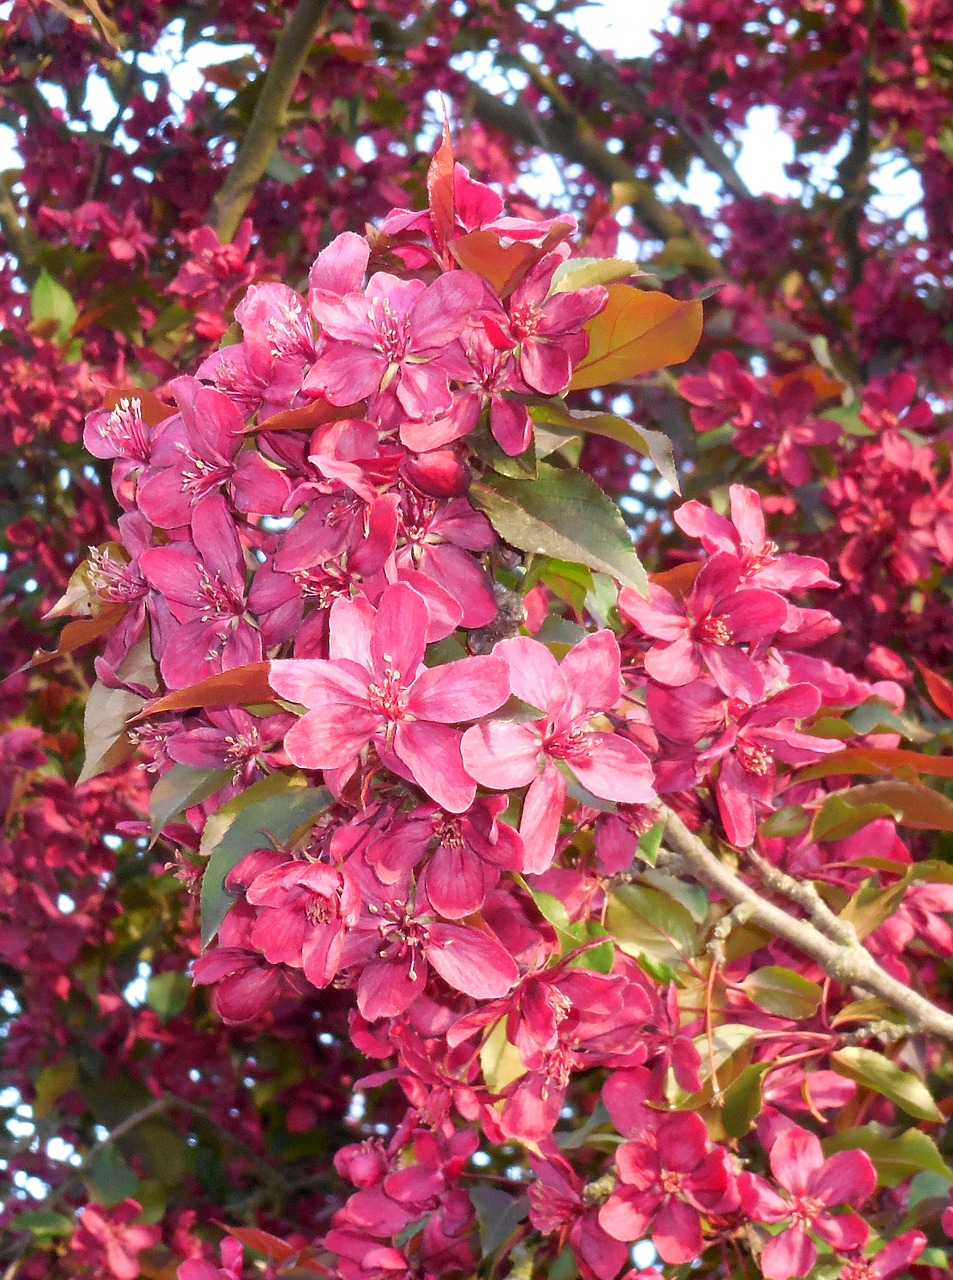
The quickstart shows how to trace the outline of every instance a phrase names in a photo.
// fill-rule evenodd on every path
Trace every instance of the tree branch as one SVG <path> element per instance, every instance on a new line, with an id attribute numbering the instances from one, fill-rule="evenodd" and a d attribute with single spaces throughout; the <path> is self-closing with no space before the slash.
<path id="1" fill-rule="evenodd" d="M 812 959 L 832 978 L 845 986 L 859 987 L 879 997 L 909 1019 L 913 1030 L 932 1034 L 953 1044 L 953 1017 L 882 969 L 857 939 L 836 941 L 819 930 L 811 921 L 796 918 L 766 899 L 722 863 L 700 838 L 693 834 L 673 811 L 660 805 L 660 815 L 665 823 L 665 838 L 670 847 L 680 855 L 686 868 L 702 883 L 716 890 L 735 906 L 744 906 L 747 919 L 792 945 Z"/>
<path id="2" fill-rule="evenodd" d="M 325 16 L 329 0 L 302 0 L 285 26 L 277 42 L 271 63 L 266 73 L 250 124 L 225 181 L 212 202 L 210 222 L 222 242 L 232 239 L 280 138 L 285 122 L 285 114 L 298 81 L 309 56 L 314 36 Z"/>
<path id="3" fill-rule="evenodd" d="M 9 252 L 16 258 L 18 272 L 26 284 L 33 285 L 39 273 L 38 258 L 38 245 L 33 231 L 29 224 L 21 221 L 12 193 L 8 174 L 3 172 L 0 176 L 0 228 L 6 241 Z"/>

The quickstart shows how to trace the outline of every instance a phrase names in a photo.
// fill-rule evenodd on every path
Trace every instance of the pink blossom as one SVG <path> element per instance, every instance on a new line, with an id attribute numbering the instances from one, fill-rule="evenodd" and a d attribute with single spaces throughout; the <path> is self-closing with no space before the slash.
<path id="1" fill-rule="evenodd" d="M 159 1227 L 135 1224 L 143 1209 L 137 1201 L 127 1198 L 110 1209 L 93 1203 L 84 1208 L 70 1243 L 70 1252 L 91 1277 L 113 1277 L 117 1280 L 135 1280 L 140 1275 L 139 1254 L 160 1240 L 161 1232 Z"/>
<path id="2" fill-rule="evenodd" d="M 318 357 L 303 385 L 306 391 L 323 393 L 332 404 L 347 405 L 372 397 L 395 396 L 400 407 L 410 418 L 421 419 L 447 412 L 451 405 L 446 349 L 461 333 L 485 294 L 482 280 L 471 273 L 459 271 L 444 274 L 430 285 L 380 272 L 372 277 L 364 293 L 350 292 L 338 299 L 322 288 L 312 292 L 311 309 L 324 333 Z"/>
<path id="3" fill-rule="evenodd" d="M 458 814 L 471 806 L 476 784 L 464 768 L 460 749 L 461 733 L 448 726 L 487 714 L 505 702 L 509 692 L 508 667 L 499 657 L 475 657 L 428 669 L 422 665 L 429 617 L 423 598 L 405 584 L 394 584 L 383 593 L 378 608 L 339 598 L 330 611 L 330 660 L 286 660 L 271 663 L 271 685 L 280 696 L 305 705 L 310 710 L 289 731 L 284 745 L 291 762 L 308 769 L 337 769 L 354 766 L 361 750 L 372 741 L 383 759 L 419 786 L 443 808 Z"/>
<path id="4" fill-rule="evenodd" d="M 643 752 L 623 736 L 589 728 L 594 715 L 610 711 L 621 698 L 620 653 L 614 634 L 603 629 L 581 640 L 559 665 L 544 644 L 526 637 L 514 637 L 498 644 L 493 653 L 507 662 L 512 692 L 525 703 L 544 712 L 544 718 L 527 723 L 495 720 L 467 729 L 463 741 L 464 762 L 469 771 L 481 784 L 501 790 L 529 784 L 520 825 L 526 855 L 525 870 L 537 874 L 551 864 L 568 782 L 556 762 L 562 763 L 589 792 L 603 799 L 628 803 L 647 803 L 654 798 L 651 767 Z"/>
<path id="5" fill-rule="evenodd" d="M 530 1156 L 530 1162 L 537 1179 L 529 1188 L 530 1222 L 545 1235 L 559 1233 L 561 1239 L 568 1238 L 583 1280 L 614 1280 L 629 1254 L 626 1245 L 607 1234 L 598 1222 L 598 1203 L 588 1203 L 583 1181 L 551 1141 L 542 1147 L 542 1156 Z"/>
<path id="6" fill-rule="evenodd" d="M 675 523 L 691 537 L 700 538 L 706 550 L 713 555 L 719 551 L 730 552 L 741 560 L 743 580 L 776 592 L 820 586 L 831 587 L 836 585 L 829 575 L 826 563 L 818 558 L 780 552 L 778 545 L 767 537 L 760 495 L 756 491 L 740 485 L 730 485 L 729 490 L 730 520 L 697 501 L 689 501 L 674 512 Z"/>
<path id="7" fill-rule="evenodd" d="M 754 1220 L 770 1224 L 788 1223 L 782 1231 L 768 1240 L 761 1256 L 761 1268 L 766 1280 L 789 1280 L 809 1274 L 818 1254 L 811 1233 L 818 1235 L 838 1253 L 861 1249 L 867 1239 L 867 1225 L 853 1212 L 835 1216 L 827 1210 L 840 1205 L 859 1206 L 872 1195 L 878 1178 L 869 1156 L 861 1150 L 842 1151 L 825 1160 L 818 1137 L 793 1125 L 781 1131 L 771 1147 L 769 1157 L 772 1175 L 786 1194 L 781 1196 L 765 1179 L 746 1172 L 738 1178 L 743 1210 Z"/>
<path id="8" fill-rule="evenodd" d="M 704 1246 L 701 1221 L 703 1215 L 726 1211 L 737 1206 L 735 1178 L 727 1151 L 722 1147 L 711 1149 L 704 1121 L 695 1113 L 663 1114 L 654 1133 L 622 1144 L 616 1155 L 619 1184 L 599 1213 L 599 1225 L 617 1240 L 634 1241 L 649 1233 L 662 1261 L 680 1266 L 698 1257 Z"/>
<path id="9" fill-rule="evenodd" d="M 619 594 L 619 611 L 646 634 L 663 642 L 652 646 L 645 655 L 645 671 L 661 684 L 679 687 L 695 680 L 707 669 L 727 696 L 757 702 L 765 692 L 765 679 L 750 653 L 742 650 L 739 645 L 766 645 L 785 621 L 788 611 L 786 601 L 774 592 L 742 586 L 742 564 L 735 555 L 721 551 L 704 563 L 683 603 L 659 584 L 650 583 L 647 600 L 625 586 Z"/>

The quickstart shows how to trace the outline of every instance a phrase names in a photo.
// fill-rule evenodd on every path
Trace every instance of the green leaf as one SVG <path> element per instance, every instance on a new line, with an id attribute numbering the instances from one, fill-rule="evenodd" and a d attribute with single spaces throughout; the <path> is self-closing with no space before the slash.
<path id="1" fill-rule="evenodd" d="M 619 509 L 588 475 L 578 470 L 567 470 L 541 464 L 537 480 L 530 483 L 490 474 L 470 489 L 470 496 L 505 541 L 524 551 L 583 565 L 609 576 L 646 596 L 648 588 L 647 577 L 635 551 Z"/>
<path id="2" fill-rule="evenodd" d="M 504 1243 L 518 1226 L 528 1216 L 529 1202 L 527 1195 L 511 1196 L 499 1188 L 476 1182 L 468 1190 L 476 1211 L 481 1244 L 481 1258 L 488 1259 Z"/>
<path id="3" fill-rule="evenodd" d="M 605 925 L 622 951 L 639 959 L 647 955 L 651 960 L 665 964 L 677 964 L 698 953 L 698 932 L 696 924 L 687 908 L 659 890 L 646 885 L 622 885 L 609 896 Z"/>
<path id="4" fill-rule="evenodd" d="M 919 1129 L 911 1128 L 896 1137 L 889 1136 L 883 1126 L 873 1124 L 849 1129 L 821 1141 L 826 1156 L 842 1150 L 863 1150 L 869 1155 L 877 1171 L 879 1183 L 887 1187 L 895 1187 L 913 1175 L 923 1170 L 938 1173 L 953 1185 L 953 1174 L 930 1137 Z"/>
<path id="5" fill-rule="evenodd" d="M 724 1093 L 722 1109 L 720 1113 L 722 1125 L 729 1137 L 741 1138 L 748 1132 L 762 1108 L 762 1079 L 771 1064 L 767 1062 L 758 1062 L 745 1067 Z"/>
<path id="6" fill-rule="evenodd" d="M 664 433 L 638 426 L 625 417 L 602 411 L 577 411 L 568 409 L 563 401 L 554 399 L 532 407 L 531 414 L 535 423 L 570 430 L 574 433 L 594 434 L 617 441 L 642 456 L 649 457 L 659 473 L 677 494 L 681 491 L 673 457 L 671 440 Z"/>
<path id="7" fill-rule="evenodd" d="M 811 835 L 814 840 L 822 842 L 844 839 L 862 829 L 877 818 L 894 816 L 894 810 L 887 804 L 865 804 L 851 799 L 850 793 L 833 793 L 827 798 L 814 819 Z"/>
<path id="8" fill-rule="evenodd" d="M 87 1171 L 98 1201 L 107 1207 L 113 1207 L 128 1197 L 135 1197 L 138 1186 L 138 1177 L 120 1155 L 115 1146 L 110 1144 L 100 1150 Z"/>
<path id="9" fill-rule="evenodd" d="M 914 1074 L 904 1071 L 881 1053 L 858 1046 L 848 1046 L 831 1054 L 831 1064 L 837 1072 L 888 1098 L 911 1116 L 926 1121 L 942 1122 L 943 1117 L 926 1085 Z"/>
<path id="10" fill-rule="evenodd" d="M 645 275 L 634 262 L 617 258 L 575 257 L 562 262 L 553 274 L 551 294 L 573 291 L 580 288 L 619 282 Z"/>
<path id="11" fill-rule="evenodd" d="M 310 822 L 331 803 L 330 793 L 323 787 L 310 787 L 302 774 L 276 773 L 256 783 L 217 810 L 207 821 L 203 832 L 199 853 L 210 858 L 201 887 L 202 945 L 206 946 L 214 936 L 234 899 L 224 886 L 225 875 L 248 853 L 255 849 L 289 841 L 299 828 Z"/>
<path id="12" fill-rule="evenodd" d="M 482 1045 L 480 1051 L 481 1071 L 488 1088 L 494 1093 L 500 1093 L 508 1085 L 525 1074 L 527 1069 L 523 1063 L 518 1049 L 506 1037 L 506 1018 L 496 1023 Z"/>
<path id="13" fill-rule="evenodd" d="M 523 453 L 514 457 L 506 454 L 487 429 L 473 432 L 467 438 L 467 442 L 474 454 L 499 474 L 517 479 L 534 479 L 537 474 L 538 465 L 535 444 L 531 437 L 529 448 Z"/>
<path id="14" fill-rule="evenodd" d="M 809 825 L 810 819 L 805 809 L 799 805 L 785 805 L 777 810 L 760 825 L 760 832 L 762 836 L 773 838 L 778 837 L 787 838 L 798 835 Z"/>
<path id="15" fill-rule="evenodd" d="M 170 820 L 188 808 L 206 799 L 222 788 L 229 780 L 231 773 L 224 769 L 211 770 L 175 763 L 160 777 L 153 788 L 150 799 L 150 811 L 151 829 L 153 843 Z"/>
<path id="16" fill-rule="evenodd" d="M 150 976 L 147 986 L 145 1003 L 156 1012 L 162 1022 L 166 1022 L 184 1010 L 188 1002 L 193 984 L 186 973 L 173 971 Z"/>
<path id="17" fill-rule="evenodd" d="M 12 1231 L 29 1231 L 38 1239 L 51 1239 L 58 1236 L 71 1234 L 75 1227 L 75 1221 L 71 1216 L 51 1210 L 36 1209 L 23 1211 L 15 1216 L 8 1225 Z"/>
<path id="18" fill-rule="evenodd" d="M 583 565 L 564 561 L 545 556 L 537 556 L 533 559 L 523 585 L 524 592 L 528 592 L 540 580 L 560 599 L 568 603 L 577 614 L 581 614 L 587 596 L 593 590 L 593 576 L 590 570 Z"/>
<path id="19" fill-rule="evenodd" d="M 31 317 L 33 322 L 55 321 L 57 326 L 54 332 L 54 340 L 62 344 L 69 338 L 78 315 L 77 307 L 70 294 L 44 267 L 41 271 L 31 292 Z"/>
<path id="20" fill-rule="evenodd" d="M 778 966 L 766 966 L 751 972 L 741 984 L 749 998 L 760 1007 L 783 1018 L 796 1020 L 813 1016 L 818 1009 L 822 995 L 822 989 L 818 984 L 789 969 Z"/>
<path id="21" fill-rule="evenodd" d="M 134 752 L 127 733 L 127 723 L 144 707 L 144 699 L 124 688 L 109 688 L 97 680 L 90 690 L 84 716 L 85 761 L 76 785 L 96 777 L 128 759 Z M 155 682 L 155 672 L 148 640 L 141 640 L 119 666 L 118 673 L 124 680 L 149 687 Z"/>
<path id="22" fill-rule="evenodd" d="M 665 829 L 664 821 L 659 821 L 640 837 L 638 843 L 638 856 L 651 866 L 655 866 Z"/>

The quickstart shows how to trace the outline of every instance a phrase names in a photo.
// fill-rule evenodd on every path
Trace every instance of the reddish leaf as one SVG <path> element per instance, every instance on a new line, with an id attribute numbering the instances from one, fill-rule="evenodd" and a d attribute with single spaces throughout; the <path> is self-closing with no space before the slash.
<path id="1" fill-rule="evenodd" d="M 932 756 L 909 750 L 865 747 L 846 749 L 800 772 L 799 777 L 806 780 L 819 777 L 862 774 L 885 774 L 894 775 L 906 770 L 929 775 L 953 778 L 953 756 Z"/>
<path id="2" fill-rule="evenodd" d="M 690 593 L 703 564 L 703 561 L 689 561 L 673 568 L 650 575 L 650 582 L 663 588 L 679 600 L 684 600 Z"/>
<path id="3" fill-rule="evenodd" d="M 814 390 L 818 403 L 839 400 L 846 388 L 846 384 L 835 378 L 830 377 L 825 370 L 813 363 L 773 379 L 772 388 L 776 393 L 799 380 L 808 383 Z"/>
<path id="4" fill-rule="evenodd" d="M 920 660 L 915 660 L 917 668 L 922 676 L 930 697 L 939 711 L 949 718 L 953 718 L 953 684 L 926 666 Z"/>
<path id="5" fill-rule="evenodd" d="M 58 658 L 72 653 L 101 636 L 113 630 L 125 613 L 127 606 L 119 604 L 108 606 L 94 618 L 77 619 L 66 624 L 59 637 L 58 645 L 54 651 L 37 650 L 26 667 L 40 667 Z"/>
<path id="6" fill-rule="evenodd" d="M 155 426 L 177 413 L 176 407 L 165 404 L 146 390 L 134 387 L 109 388 L 104 394 L 103 407 L 108 410 L 116 408 L 122 400 L 139 400 L 142 419 L 150 425 Z"/>
<path id="7" fill-rule="evenodd" d="M 245 429 L 248 434 L 260 432 L 309 431 L 325 423 L 352 418 L 361 418 L 363 410 L 361 405 L 338 407 L 319 397 L 310 404 L 297 408 L 280 412 Z"/>
<path id="8" fill-rule="evenodd" d="M 662 293 L 635 289 L 630 286 L 618 284 L 608 286 L 609 299 L 606 308 L 585 325 L 590 339 L 589 353 L 577 367 L 570 384 L 570 390 L 597 387 L 630 379 L 651 371 L 687 360 L 696 348 L 702 332 L 703 318 L 702 304 L 698 301 L 680 301 Z"/>
<path id="9" fill-rule="evenodd" d="M 140 719 L 164 711 L 183 710 L 198 707 L 220 707 L 263 703 L 276 700 L 268 681 L 270 662 L 263 661 L 234 668 L 163 696 L 147 705 L 135 719 Z"/>
<path id="10" fill-rule="evenodd" d="M 443 250 L 453 235 L 455 225 L 453 176 L 454 160 L 449 121 L 445 115 L 441 142 L 435 153 L 428 170 L 427 179 L 428 198 L 438 247 Z"/>
<path id="11" fill-rule="evenodd" d="M 504 247 L 495 232 L 478 230 L 459 237 L 451 242 L 450 249 L 460 266 L 481 276 L 504 298 L 512 292 L 535 263 L 542 255 L 542 248 L 523 242 L 516 242 Z"/>
<path id="12" fill-rule="evenodd" d="M 266 1231 L 252 1227 L 233 1227 L 219 1223 L 223 1230 L 247 1247 L 275 1262 L 282 1262 L 295 1255 L 300 1250 Z"/>

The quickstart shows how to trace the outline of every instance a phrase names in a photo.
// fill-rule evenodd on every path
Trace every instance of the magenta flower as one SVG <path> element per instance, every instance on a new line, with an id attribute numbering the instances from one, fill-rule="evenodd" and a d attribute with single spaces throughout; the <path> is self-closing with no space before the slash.
<path id="1" fill-rule="evenodd" d="M 242 1280 L 243 1264 L 243 1247 L 237 1239 L 230 1237 L 225 1237 L 220 1244 L 221 1267 L 203 1259 L 190 1259 L 179 1265 L 177 1272 L 177 1280 Z"/>
<path id="2" fill-rule="evenodd" d="M 608 1234 L 622 1241 L 636 1241 L 649 1233 L 662 1261 L 679 1266 L 698 1257 L 704 1246 L 700 1217 L 737 1208 L 735 1177 L 727 1150 L 718 1146 L 712 1151 L 704 1121 L 695 1113 L 664 1114 L 654 1132 L 623 1144 L 615 1155 L 620 1183 L 599 1212 L 599 1224 Z"/>
<path id="3" fill-rule="evenodd" d="M 165 684 L 173 690 L 232 668 L 262 659 L 261 635 L 246 615 L 246 574 L 244 556 L 235 526 L 222 497 L 210 494 L 196 506 L 192 520 L 193 543 L 177 542 L 142 552 L 139 561 L 142 572 L 151 587 L 164 596 L 174 619 L 181 625 L 172 630 L 161 656 L 160 667 Z"/>
<path id="4" fill-rule="evenodd" d="M 767 537 L 760 495 L 756 491 L 739 485 L 729 487 L 730 520 L 695 500 L 682 504 L 674 514 L 675 523 L 691 537 L 700 539 L 708 553 L 730 552 L 741 560 L 743 580 L 773 591 L 787 591 L 819 586 L 832 587 L 837 584 L 829 577 L 827 565 L 822 559 L 780 552 L 778 545 Z"/>
<path id="5" fill-rule="evenodd" d="M 140 509 L 155 527 L 174 530 L 189 524 L 194 507 L 206 496 L 228 488 L 238 511 L 280 515 L 291 489 L 284 471 L 270 465 L 256 449 L 245 449 L 245 422 L 235 404 L 219 390 L 203 385 L 191 377 L 181 376 L 171 384 L 181 416 L 169 419 L 155 437 L 149 466 L 139 481 L 138 498 Z"/>
<path id="6" fill-rule="evenodd" d="M 140 1274 L 139 1253 L 160 1241 L 162 1231 L 157 1227 L 135 1223 L 143 1208 L 137 1201 L 128 1198 L 110 1208 L 91 1203 L 84 1208 L 70 1243 L 70 1252 L 81 1265 L 91 1269 L 87 1274 L 109 1274 L 117 1280 L 135 1280 Z"/>
<path id="7" fill-rule="evenodd" d="M 841 1253 L 862 1248 L 868 1235 L 866 1223 L 853 1212 L 835 1216 L 827 1210 L 838 1205 L 859 1206 L 872 1195 L 878 1178 L 869 1156 L 861 1150 L 840 1152 L 825 1160 L 818 1137 L 794 1126 L 783 1130 L 770 1148 L 769 1160 L 773 1177 L 786 1194 L 781 1196 L 765 1179 L 747 1172 L 738 1176 L 743 1211 L 752 1218 L 767 1224 L 789 1223 L 784 1230 L 768 1239 L 759 1261 L 766 1280 L 792 1280 L 809 1274 L 818 1254 L 811 1232 Z"/>
<path id="8" fill-rule="evenodd" d="M 325 335 L 316 361 L 304 383 L 305 391 L 322 394 L 333 404 L 344 406 L 390 392 L 406 415 L 418 420 L 448 412 L 453 402 L 448 380 L 447 347 L 459 337 L 484 297 L 484 283 L 471 272 L 455 271 L 442 275 L 430 285 L 380 272 L 372 277 L 364 293 L 350 292 L 339 298 L 323 287 L 312 291 L 311 308 Z"/>
<path id="9" fill-rule="evenodd" d="M 909 1230 L 896 1237 L 877 1253 L 871 1256 L 854 1255 L 848 1258 L 838 1276 L 838 1280 L 896 1280 L 920 1255 L 926 1247 L 927 1240 L 923 1233 L 917 1230 Z"/>
<path id="10" fill-rule="evenodd" d="M 332 607 L 330 619 L 330 660 L 281 660 L 271 664 L 271 685 L 279 695 L 310 708 L 286 735 L 285 749 L 293 764 L 310 769 L 337 769 L 353 766 L 364 747 L 372 741 L 387 766 L 415 782 L 443 808 L 458 814 L 471 806 L 476 785 L 462 764 L 460 731 L 449 726 L 485 715 L 500 706 L 510 694 L 507 666 L 499 657 L 474 657 L 428 669 L 422 663 L 429 621 L 426 604 L 413 589 L 400 582 L 384 590 L 378 609 L 340 598 Z"/>
<path id="11" fill-rule="evenodd" d="M 822 756 L 842 749 L 843 743 L 836 739 L 821 738 L 796 731 L 795 722 L 814 714 L 820 705 L 820 693 L 810 684 L 793 685 L 756 706 L 747 708 L 728 705 L 726 709 L 736 717 L 710 747 L 699 755 L 698 764 L 703 769 L 720 759 L 720 768 L 715 787 L 719 809 L 728 840 L 739 848 L 753 843 L 759 814 L 770 808 L 776 784 L 776 760 L 795 765 L 807 764 Z"/>
<path id="12" fill-rule="evenodd" d="M 645 634 L 663 642 L 652 646 L 645 655 L 645 671 L 661 684 L 679 687 L 700 678 L 706 668 L 726 695 L 751 703 L 760 700 L 765 690 L 764 677 L 751 656 L 738 645 L 769 641 L 786 620 L 788 607 L 782 596 L 759 588 L 741 588 L 742 564 L 735 555 L 721 552 L 703 564 L 687 597 L 682 602 L 660 585 L 651 583 L 647 599 L 624 587 L 619 596 L 619 611 Z"/>
<path id="13" fill-rule="evenodd" d="M 480 784 L 500 790 L 529 785 L 519 828 L 525 847 L 524 869 L 531 874 L 546 871 L 552 860 L 568 783 L 556 762 L 566 767 L 589 792 L 603 799 L 627 803 L 647 803 L 655 798 L 650 762 L 640 749 L 622 736 L 589 728 L 593 716 L 610 711 L 621 698 L 620 653 L 615 636 L 606 629 L 583 638 L 558 665 L 546 646 L 527 637 L 514 637 L 498 644 L 493 653 L 508 664 L 512 692 L 525 703 L 544 712 L 544 718 L 528 723 L 493 721 L 469 728 L 462 739 L 465 767 Z"/>
<path id="14" fill-rule="evenodd" d="M 289 859 L 287 855 L 268 850 L 258 850 L 248 854 L 229 872 L 226 883 L 229 889 L 241 889 L 247 902 L 257 909 L 257 917 L 250 933 L 250 943 L 273 965 L 285 964 L 301 970 L 312 985 L 319 988 L 327 986 L 338 972 L 345 933 L 356 923 L 360 913 L 361 897 L 359 887 L 348 873 L 320 863 L 299 859 Z"/>
<path id="15" fill-rule="evenodd" d="M 580 362 L 588 351 L 589 339 L 582 326 L 606 306 L 608 292 L 601 286 L 582 288 L 567 292 L 550 294 L 554 273 L 568 254 L 563 245 L 563 251 L 548 254 L 536 264 L 512 294 L 509 303 L 508 329 L 518 349 L 517 360 L 520 376 L 532 388 L 545 395 L 558 395 L 566 389 L 571 379 L 574 366 Z"/>
<path id="16" fill-rule="evenodd" d="M 582 1179 L 551 1142 L 543 1146 L 543 1157 L 528 1157 L 537 1179 L 529 1188 L 529 1218 L 534 1227 L 545 1235 L 559 1233 L 561 1240 L 568 1237 L 582 1280 L 613 1280 L 627 1259 L 628 1249 L 624 1243 L 607 1234 L 598 1222 L 598 1205 L 587 1201 Z"/>

